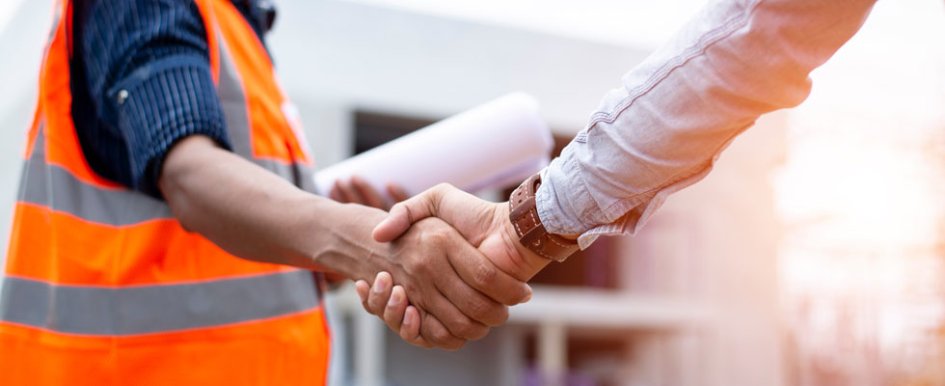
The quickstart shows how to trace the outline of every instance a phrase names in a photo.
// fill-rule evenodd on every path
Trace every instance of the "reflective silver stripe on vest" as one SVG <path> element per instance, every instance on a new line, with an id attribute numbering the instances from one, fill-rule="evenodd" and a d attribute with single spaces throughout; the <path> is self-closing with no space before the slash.
<path id="1" fill-rule="evenodd" d="M 106 189 L 84 183 L 60 166 L 47 164 L 41 150 L 37 148 L 30 159 L 25 164 L 21 179 L 20 201 L 45 206 L 54 210 L 68 213 L 88 221 L 117 226 L 129 225 L 151 220 L 173 218 L 169 207 L 163 202 L 146 195 L 123 189 Z M 42 141 L 39 137 L 36 142 Z"/>
<path id="2" fill-rule="evenodd" d="M 56 211 L 68 213 L 87 221 L 116 226 L 125 226 L 153 220 L 174 218 L 166 203 L 141 193 L 125 189 L 107 189 L 88 184 L 78 179 L 67 170 L 57 165 L 51 165 L 46 162 L 45 155 L 43 126 L 41 126 L 32 155 L 24 165 L 21 179 L 19 201 L 48 207 Z M 293 182 L 305 189 L 305 183 L 312 184 L 311 171 L 307 166 L 299 164 L 289 165 L 271 160 L 257 159 L 252 162 L 289 181 Z"/>
<path id="3" fill-rule="evenodd" d="M 219 72 L 219 83 L 217 87 L 217 94 L 220 100 L 229 138 L 234 152 L 289 181 L 301 189 L 313 193 L 317 191 L 314 186 L 313 171 L 306 165 L 299 163 L 287 164 L 276 160 L 258 159 L 253 157 L 249 114 L 247 108 L 248 104 L 241 77 L 227 47 L 227 43 L 218 27 L 216 27 L 216 38 L 218 42 L 218 52 L 220 60 Z"/>
<path id="4" fill-rule="evenodd" d="M 5 277 L 0 295 L 0 320 L 62 333 L 101 336 L 120 336 L 164 332 L 218 326 L 281 316 L 313 309 L 319 302 L 312 272 L 299 270 L 285 273 L 269 274 L 245 278 L 217 280 L 192 284 L 136 286 L 117 289 L 102 287 L 54 285 L 39 281 L 13 277 Z"/>
<path id="5" fill-rule="evenodd" d="M 223 112 L 229 138 L 234 152 L 248 159 L 253 159 L 247 101 L 240 76 L 226 46 L 226 41 L 218 29 L 216 33 L 218 44 L 218 50 L 220 61 L 219 83 L 217 87 L 217 92 Z"/>

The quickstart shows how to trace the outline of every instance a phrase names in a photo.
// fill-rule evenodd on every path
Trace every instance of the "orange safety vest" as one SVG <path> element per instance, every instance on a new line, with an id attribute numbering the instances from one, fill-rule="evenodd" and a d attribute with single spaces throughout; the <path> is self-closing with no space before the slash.
<path id="1" fill-rule="evenodd" d="M 230 255 L 200 235 L 187 232 L 172 215 L 166 203 L 127 189 L 94 173 L 82 152 L 71 116 L 70 67 L 71 1 L 61 1 L 42 65 L 38 106 L 29 136 L 0 301 L 0 385 L 324 385 L 329 355 L 329 335 L 320 294 L 320 276 L 291 267 L 247 261 Z M 310 160 L 287 98 L 278 85 L 270 59 L 256 34 L 229 0 L 196 0 L 208 33 L 211 67 L 224 112 L 229 137 L 236 153 L 310 191 Z"/>

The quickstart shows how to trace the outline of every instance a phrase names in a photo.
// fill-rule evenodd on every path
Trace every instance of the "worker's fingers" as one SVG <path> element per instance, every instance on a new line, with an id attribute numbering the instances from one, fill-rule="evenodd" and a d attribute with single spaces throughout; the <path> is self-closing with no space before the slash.
<path id="1" fill-rule="evenodd" d="M 386 324 L 392 328 L 399 323 L 399 336 L 405 341 L 418 347 L 429 348 L 437 347 L 449 350 L 455 350 L 460 348 L 466 343 L 466 339 L 456 338 L 434 315 L 427 313 L 421 313 L 419 309 L 409 304 L 405 292 L 401 286 L 395 286 L 391 291 L 391 300 L 385 310 L 384 318 Z M 363 299 L 367 300 L 369 296 L 366 282 L 362 281 L 357 292 L 364 293 Z M 403 300 L 399 299 L 403 294 Z"/>
<path id="2" fill-rule="evenodd" d="M 379 272 L 376 276 L 366 303 L 368 311 L 375 315 L 382 316 L 387 303 L 391 295 L 393 284 L 393 280 L 390 274 L 386 272 Z"/>
<path id="3" fill-rule="evenodd" d="M 387 303 L 383 312 L 383 319 L 389 328 L 396 333 L 399 333 L 401 329 L 408 304 L 406 293 L 402 286 L 396 285 L 391 291 L 391 295 Z"/>
<path id="4" fill-rule="evenodd" d="M 366 281 L 362 280 L 358 280 L 355 284 L 355 289 L 361 301 L 362 306 L 366 311 L 370 312 L 367 302 L 369 295 L 370 288 L 370 284 Z"/>
<path id="5" fill-rule="evenodd" d="M 433 348 L 433 344 L 425 340 L 420 333 L 420 314 L 416 307 L 409 305 L 406 293 L 402 286 L 397 285 L 392 288 L 389 300 L 383 312 L 384 323 L 395 332 L 405 341 L 416 346 L 426 348 Z M 371 294 L 371 287 L 367 281 L 359 280 L 354 284 L 361 301 L 366 311 L 371 312 L 368 303 Z M 463 344 L 454 339 L 449 339 L 446 345 L 452 347 Z M 439 331 L 447 331 L 441 324 L 438 328 Z"/>
<path id="6" fill-rule="evenodd" d="M 399 334 L 402 339 L 407 342 L 420 347 L 429 348 L 433 346 L 420 335 L 420 312 L 413 306 L 407 306 L 404 314 L 403 323 L 400 329 Z"/>
<path id="7" fill-rule="evenodd" d="M 406 341 L 412 344 L 422 347 L 430 347 L 432 346 L 419 335 L 419 313 L 415 307 L 409 305 L 405 290 L 402 286 L 396 285 L 390 291 L 390 296 L 383 311 L 382 318 L 387 326 L 397 333 Z M 382 296 L 374 293 L 368 283 L 364 280 L 360 280 L 355 283 L 356 291 L 361 300 L 363 306 L 365 310 L 373 314 L 372 306 L 368 305 L 372 300 L 376 302 L 378 297 Z"/>

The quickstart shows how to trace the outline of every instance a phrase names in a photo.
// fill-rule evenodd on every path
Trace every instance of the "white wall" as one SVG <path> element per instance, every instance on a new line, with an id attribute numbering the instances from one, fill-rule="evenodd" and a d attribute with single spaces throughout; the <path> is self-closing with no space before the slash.
<path id="1" fill-rule="evenodd" d="M 660 215 L 686 219 L 693 239 L 687 264 L 704 273 L 691 296 L 702 298 L 716 311 L 714 331 L 716 342 L 709 356 L 702 358 L 715 373 L 712 381 L 702 384 L 776 386 L 784 384 L 782 341 L 783 337 L 778 266 L 779 244 L 783 229 L 775 210 L 772 172 L 782 165 L 786 156 L 787 112 L 778 112 L 765 117 L 740 137 L 723 153 L 711 174 L 705 180 L 671 197 Z"/>
<path id="2" fill-rule="evenodd" d="M 535 33 L 512 28 L 487 25 L 347 2 L 286 0 L 279 3 L 283 12 L 270 39 L 277 66 L 289 92 L 296 100 L 333 100 L 364 108 L 407 112 L 430 116 L 446 116 L 511 91 L 526 91 L 541 100 L 544 115 L 556 127 L 573 133 L 582 127 L 606 90 L 620 85 L 619 77 L 644 57 L 640 50 Z"/>

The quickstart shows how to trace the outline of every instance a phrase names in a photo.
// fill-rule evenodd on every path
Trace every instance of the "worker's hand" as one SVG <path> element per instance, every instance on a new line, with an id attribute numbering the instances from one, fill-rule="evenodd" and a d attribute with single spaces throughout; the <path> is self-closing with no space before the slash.
<path id="1" fill-rule="evenodd" d="M 340 179 L 336 180 L 329 192 L 329 198 L 342 203 L 353 203 L 381 209 L 386 211 L 390 209 L 392 205 L 407 199 L 409 195 L 400 185 L 393 183 L 388 183 L 386 187 L 386 196 L 376 190 L 365 180 L 358 176 L 353 176 L 347 179 Z M 335 289 L 342 283 L 350 279 L 342 274 L 330 271 L 325 271 L 324 276 L 328 284 L 330 289 Z"/>
<path id="2" fill-rule="evenodd" d="M 435 216 L 449 223 L 503 272 L 521 281 L 527 281 L 550 262 L 528 250 L 518 242 L 518 237 L 508 217 L 508 204 L 483 201 L 450 185 L 441 184 L 393 207 L 388 217 L 375 228 L 373 236 L 377 241 L 384 242 L 395 240 L 424 218 Z M 422 346 L 428 345 L 427 322 L 436 322 L 436 318 L 415 318 L 407 304 L 395 301 L 391 287 L 382 281 L 378 289 L 378 280 L 384 280 L 380 274 L 373 285 L 378 291 L 364 291 L 372 285 L 366 281 L 356 283 L 365 310 L 382 318 L 388 326 L 408 342 Z M 415 295 L 408 287 L 405 292 L 411 303 Z"/>
<path id="3" fill-rule="evenodd" d="M 373 266 L 379 268 L 376 272 L 387 271 L 393 277 L 393 281 L 380 280 L 376 286 L 385 304 L 365 304 L 366 309 L 383 318 L 383 309 L 391 296 L 394 283 L 402 286 L 416 312 L 416 318 L 419 334 L 414 334 L 409 341 L 420 346 L 457 349 L 467 341 L 481 338 L 487 333 L 489 328 L 504 323 L 508 317 L 508 305 L 518 304 L 531 298 L 531 290 L 523 281 L 504 272 L 471 244 L 453 228 L 437 218 L 426 218 L 413 223 L 405 233 L 389 244 L 390 248 L 383 256 L 371 256 L 368 260 L 374 260 Z M 400 322 L 390 325 L 400 333 Z M 414 327 L 413 320 L 408 320 L 408 327 Z M 361 279 L 373 280 L 373 276 Z"/>
<path id="4" fill-rule="evenodd" d="M 385 188 L 387 194 L 386 196 L 379 192 L 365 180 L 358 176 L 353 176 L 349 179 L 340 179 L 336 180 L 329 192 L 329 197 L 336 201 L 346 203 L 355 203 L 384 210 L 389 210 L 392 205 L 407 199 L 409 195 L 400 185 L 393 183 L 388 183 Z"/>
<path id="5" fill-rule="evenodd" d="M 393 331 L 399 334 L 402 339 L 409 343 L 423 347 L 431 347 L 430 343 L 426 341 L 420 333 L 420 315 L 418 310 L 408 302 L 405 291 L 401 285 L 392 285 L 392 277 L 386 272 L 379 272 L 373 282 L 373 286 L 364 280 L 357 281 L 355 286 L 357 294 L 361 298 L 362 306 L 366 309 L 384 309 L 378 314 Z"/>
<path id="6" fill-rule="evenodd" d="M 410 296 L 419 316 L 425 341 L 438 347 L 458 348 L 467 340 L 482 337 L 489 327 L 504 322 L 508 316 L 507 305 L 516 304 L 531 296 L 527 284 L 504 273 L 444 221 L 433 218 L 418 221 L 393 243 L 381 243 L 373 240 L 372 230 L 387 216 L 387 212 L 357 204 L 343 204 L 303 192 L 286 181 L 239 156 L 219 148 L 212 139 L 202 136 L 193 136 L 179 142 L 169 154 L 164 166 L 159 186 L 174 214 L 186 230 L 197 232 L 233 255 L 255 261 L 290 265 L 303 268 L 334 270 L 354 279 L 373 280 L 380 270 L 391 273 L 395 283 L 402 286 Z"/>

